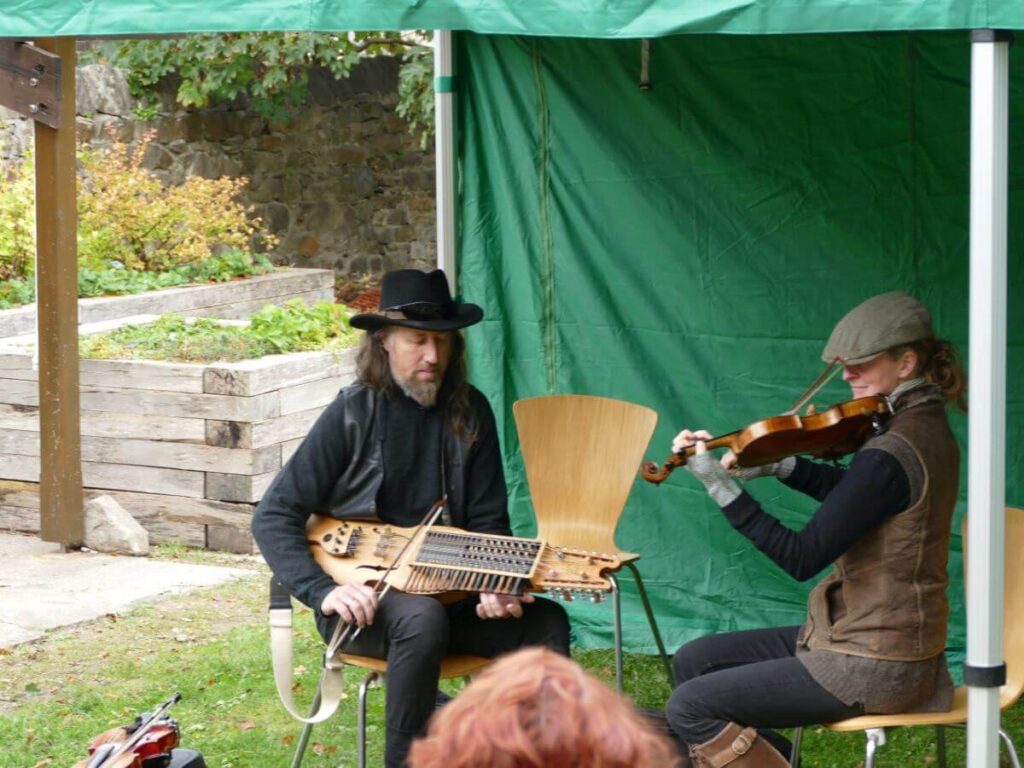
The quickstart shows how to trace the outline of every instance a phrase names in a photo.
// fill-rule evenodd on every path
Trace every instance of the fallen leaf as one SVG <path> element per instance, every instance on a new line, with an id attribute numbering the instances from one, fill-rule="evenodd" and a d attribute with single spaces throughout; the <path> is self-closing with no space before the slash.
<path id="1" fill-rule="evenodd" d="M 294 741 L 294 735 L 285 735 L 281 740 L 281 744 L 284 746 L 291 746 Z"/>
<path id="2" fill-rule="evenodd" d="M 250 720 L 246 720 L 239 724 L 239 728 L 246 731 L 254 729 L 256 726 L 255 722 Z"/>
<path id="3" fill-rule="evenodd" d="M 32 768 L 42 768 L 45 766 L 52 764 L 53 760 L 52 758 L 45 758 L 35 764 Z"/>
<path id="4" fill-rule="evenodd" d="M 314 753 L 318 755 L 323 755 L 325 750 L 325 746 L 321 743 L 318 742 L 313 744 L 311 748 Z"/>

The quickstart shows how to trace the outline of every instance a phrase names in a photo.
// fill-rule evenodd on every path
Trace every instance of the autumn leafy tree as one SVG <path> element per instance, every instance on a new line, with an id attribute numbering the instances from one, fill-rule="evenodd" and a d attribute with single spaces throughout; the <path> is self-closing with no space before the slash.
<path id="1" fill-rule="evenodd" d="M 429 39 L 429 33 L 402 34 L 377 32 L 339 33 L 257 32 L 224 34 L 194 34 L 180 37 L 132 40 L 108 44 L 101 52 L 112 63 L 127 70 L 132 93 L 143 101 L 143 111 L 155 112 L 155 86 L 166 76 L 176 74 L 180 79 L 176 100 L 185 107 L 203 107 L 245 95 L 255 111 L 272 122 L 284 122 L 289 109 L 302 104 L 308 93 L 309 73 L 312 67 L 322 67 L 338 79 L 346 77 L 363 57 L 382 55 L 403 56 L 398 111 L 425 145 L 433 131 L 432 102 L 423 95 L 432 92 L 432 50 L 423 43 Z"/>

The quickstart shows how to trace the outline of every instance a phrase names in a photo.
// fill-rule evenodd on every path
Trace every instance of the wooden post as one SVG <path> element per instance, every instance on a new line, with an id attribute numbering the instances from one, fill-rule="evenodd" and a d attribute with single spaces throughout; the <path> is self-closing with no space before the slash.
<path id="1" fill-rule="evenodd" d="M 35 125 L 36 214 L 37 224 L 37 290 L 41 456 L 40 469 L 40 535 L 43 540 L 60 542 L 65 549 L 81 546 L 84 539 L 84 520 L 80 438 L 77 273 L 76 145 L 75 70 L 76 54 L 74 37 L 39 40 L 36 45 L 61 57 L 61 109 L 59 127 L 55 129 L 37 121 Z"/>

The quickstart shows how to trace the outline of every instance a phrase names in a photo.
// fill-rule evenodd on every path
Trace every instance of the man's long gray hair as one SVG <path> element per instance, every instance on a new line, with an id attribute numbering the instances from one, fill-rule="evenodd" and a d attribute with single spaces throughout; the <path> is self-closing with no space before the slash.
<path id="1" fill-rule="evenodd" d="M 449 359 L 445 375 L 437 399 L 437 406 L 444 413 L 447 425 L 451 432 L 466 444 L 472 444 L 478 436 L 478 427 L 470 403 L 464 339 L 459 331 L 452 331 Z M 365 333 L 357 354 L 357 378 L 360 383 L 378 390 L 389 397 L 401 389 L 391 374 L 388 354 L 383 345 L 384 336 L 389 330 L 385 328 L 378 331 Z"/>

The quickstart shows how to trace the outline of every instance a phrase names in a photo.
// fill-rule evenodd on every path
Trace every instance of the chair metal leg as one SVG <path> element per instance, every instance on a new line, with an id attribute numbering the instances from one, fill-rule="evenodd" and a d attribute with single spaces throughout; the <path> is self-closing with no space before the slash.
<path id="1" fill-rule="evenodd" d="M 299 768 L 313 728 L 313 723 L 306 723 L 303 728 L 293 758 L 290 768 Z M 318 709 L 321 701 L 321 684 L 318 684 L 308 716 L 312 717 Z"/>
<path id="2" fill-rule="evenodd" d="M 608 576 L 612 588 L 613 602 L 613 623 L 616 681 L 617 690 L 620 694 L 624 691 L 623 676 L 623 657 L 621 615 L 621 595 L 617 579 L 613 573 Z"/>
<path id="3" fill-rule="evenodd" d="M 635 582 L 650 626 L 664 665 L 670 688 L 675 689 L 676 682 L 670 661 L 657 625 L 656 619 L 637 567 L 632 561 L 625 564 L 632 573 Z"/>
<path id="4" fill-rule="evenodd" d="M 1005 745 L 1012 764 L 1014 768 L 1022 768 L 1021 763 L 1013 742 L 1008 733 L 1001 729 L 1000 728 L 999 734 Z"/>
<path id="5" fill-rule="evenodd" d="M 789 761 L 791 768 L 800 768 L 800 756 L 802 744 L 802 739 L 803 727 L 796 727 L 793 732 L 792 745 Z"/>
<path id="6" fill-rule="evenodd" d="M 883 746 L 886 742 L 886 737 L 885 730 L 881 728 L 875 728 L 865 730 L 866 743 L 865 756 L 865 768 L 874 768 L 875 755 L 879 747 Z"/>
<path id="7" fill-rule="evenodd" d="M 945 728 L 941 725 L 936 725 L 936 737 L 937 759 L 939 768 L 947 768 L 946 744 L 945 737 Z"/>
<path id="8" fill-rule="evenodd" d="M 362 682 L 359 689 L 358 704 L 358 754 L 357 763 L 360 768 L 366 768 L 366 698 L 368 689 L 370 685 L 378 676 L 377 671 L 370 671 L 366 676 Z"/>

